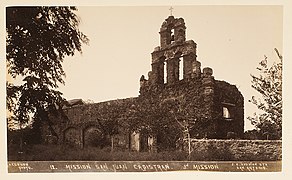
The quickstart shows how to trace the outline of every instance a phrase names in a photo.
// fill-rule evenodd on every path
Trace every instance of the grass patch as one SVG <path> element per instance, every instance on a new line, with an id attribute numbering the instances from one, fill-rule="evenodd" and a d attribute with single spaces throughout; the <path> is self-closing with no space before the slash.
<path id="1" fill-rule="evenodd" d="M 141 152 L 137 152 L 117 150 L 113 152 L 111 152 L 110 148 L 105 148 L 101 149 L 96 147 L 88 147 L 83 149 L 62 145 L 43 145 L 25 146 L 23 153 L 19 153 L 19 146 L 13 145 L 8 147 L 8 160 L 11 161 L 188 161 L 188 156 L 187 152 L 175 150 L 163 151 L 157 153 Z M 196 147 L 194 151 L 192 152 L 189 160 L 194 161 L 252 161 L 281 160 L 281 151 L 278 152 L 278 156 L 274 155 L 273 151 L 264 146 L 259 146 L 258 148 L 244 147 L 246 146 L 236 147 L 237 151 L 236 155 L 229 144 L 225 144 L 220 146 L 213 144 L 209 144 L 205 146 L 201 145 Z"/>
<path id="2" fill-rule="evenodd" d="M 82 149 L 71 147 L 66 146 L 48 145 L 35 145 L 33 146 L 29 146 L 24 149 L 23 153 L 19 154 L 17 147 L 10 147 L 8 151 L 8 161 L 15 161 L 19 160 L 26 161 L 183 161 L 187 159 L 186 153 L 177 151 L 165 151 L 157 153 L 141 152 L 121 151 L 117 151 L 111 152 L 109 148 L 102 149 L 98 148 L 90 147 Z"/>

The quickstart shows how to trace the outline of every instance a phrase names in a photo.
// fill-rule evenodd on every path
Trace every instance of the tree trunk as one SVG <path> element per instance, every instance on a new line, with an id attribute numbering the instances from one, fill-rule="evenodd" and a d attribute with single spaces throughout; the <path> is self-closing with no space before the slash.
<path id="1" fill-rule="evenodd" d="M 188 134 L 188 160 L 192 159 L 191 158 L 191 140 L 189 132 Z"/>
<path id="2" fill-rule="evenodd" d="M 115 151 L 114 150 L 114 135 L 111 135 L 111 152 Z"/>

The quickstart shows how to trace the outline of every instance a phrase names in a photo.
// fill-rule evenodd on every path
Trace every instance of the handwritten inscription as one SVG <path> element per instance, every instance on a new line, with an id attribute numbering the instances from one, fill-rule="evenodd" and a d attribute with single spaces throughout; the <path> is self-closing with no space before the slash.
<path id="1" fill-rule="evenodd" d="M 219 165 L 217 163 L 213 164 L 208 163 L 208 164 L 203 163 L 201 164 L 195 164 L 185 163 L 187 164 L 183 164 L 183 168 L 181 169 L 186 170 L 190 170 L 205 171 L 210 171 L 210 170 L 214 171 L 215 170 L 219 170 Z"/>
<path id="2" fill-rule="evenodd" d="M 54 166 L 56 165 L 49 165 L 49 169 L 52 170 L 56 170 L 58 169 Z"/>
<path id="3" fill-rule="evenodd" d="M 132 169 L 136 171 L 140 171 L 144 172 L 149 171 L 167 171 L 171 170 L 170 166 L 166 163 L 167 164 L 138 164 L 132 163 L 134 164 L 120 163 L 113 163 L 107 164 L 109 163 L 104 163 L 98 164 L 100 163 L 95 163 L 94 165 L 90 165 L 89 163 L 85 164 L 65 164 L 65 169 L 69 170 L 70 172 L 84 170 L 90 170 L 95 168 L 96 170 L 101 171 L 115 171 L 113 172 L 119 171 L 123 172 L 129 170 L 127 169 Z M 57 170 L 58 168 L 54 165 L 50 165 L 50 169 L 52 169 Z"/>
<path id="4" fill-rule="evenodd" d="M 14 162 L 12 163 L 8 163 L 8 167 L 15 168 L 19 168 L 17 169 L 21 172 L 29 172 L 30 170 L 34 170 L 33 169 L 28 163 L 18 162 Z"/>
<path id="5" fill-rule="evenodd" d="M 126 171 L 128 168 L 126 164 L 124 163 L 122 164 L 113 164 L 112 166 L 114 171 Z"/>
<path id="6" fill-rule="evenodd" d="M 88 170 L 92 169 L 89 163 L 85 164 L 66 164 L 65 167 L 67 169 L 71 172 L 73 171 L 71 170 Z"/>
<path id="7" fill-rule="evenodd" d="M 162 165 L 154 164 L 134 164 L 133 167 L 135 170 L 143 171 L 143 172 L 151 170 L 149 171 L 169 171 L 171 169 L 169 165 L 167 164 L 160 164 Z"/>
<path id="8" fill-rule="evenodd" d="M 109 171 L 109 167 L 108 167 L 107 163 L 103 163 L 99 164 L 95 164 L 95 169 L 102 171 L 107 171 L 105 172 Z"/>
<path id="9" fill-rule="evenodd" d="M 193 164 L 193 169 L 196 170 L 215 170 L 215 169 L 219 170 L 219 166 L 216 164 L 199 164 L 201 165 L 196 164 L 194 166 Z"/>
<path id="10" fill-rule="evenodd" d="M 268 164 L 263 162 L 245 162 L 243 163 L 232 163 L 232 166 L 236 167 L 237 170 L 238 168 L 238 170 L 246 172 L 246 171 L 253 172 L 259 171 L 263 171 L 268 169 Z"/>
<path id="11" fill-rule="evenodd" d="M 185 170 L 190 171 L 217 171 L 254 172 L 264 171 L 269 172 L 277 172 L 281 171 L 281 161 L 268 162 L 266 161 L 263 162 L 259 161 L 242 162 L 236 161 L 232 162 L 216 161 L 212 162 L 208 161 L 200 162 L 192 161 L 194 162 L 178 162 L 180 161 L 172 162 L 162 162 L 132 161 L 120 161 L 116 162 L 112 161 L 73 161 L 69 162 L 61 161 L 46 162 L 48 161 L 38 162 L 31 161 L 25 162 L 14 162 L 10 161 L 8 164 L 8 171 L 13 173 L 40 172 L 154 172 L 177 171 Z"/>

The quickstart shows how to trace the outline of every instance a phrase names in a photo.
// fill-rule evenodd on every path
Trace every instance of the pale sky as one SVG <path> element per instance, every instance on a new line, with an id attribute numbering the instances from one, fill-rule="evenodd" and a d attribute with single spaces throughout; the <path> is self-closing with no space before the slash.
<path id="1" fill-rule="evenodd" d="M 80 29 L 90 38 L 90 46 L 83 45 L 83 55 L 77 53 L 74 57 L 65 59 L 64 66 L 66 74 L 66 85 L 60 88 L 67 99 L 81 98 L 85 100 L 90 99 L 95 102 L 132 97 L 137 97 L 139 93 L 139 80 L 142 74 L 146 76 L 151 69 L 151 53 L 159 44 L 159 30 L 162 23 L 170 14 L 169 6 L 107 7 L 78 7 L 78 13 L 81 19 Z M 224 80 L 237 86 L 245 98 L 245 118 L 253 113 L 256 108 L 247 101 L 257 93 L 251 87 L 251 80 L 250 73 L 255 74 L 259 62 L 266 55 L 271 62 L 278 59 L 274 51 L 275 47 L 282 53 L 283 35 L 283 14 L 281 6 L 173 6 L 173 16 L 184 18 L 187 29 L 187 40 L 193 39 L 197 44 L 197 56 L 202 65 L 201 68 L 212 67 L 215 80 Z M 251 128 L 248 121 L 246 121 L 246 130 Z"/>

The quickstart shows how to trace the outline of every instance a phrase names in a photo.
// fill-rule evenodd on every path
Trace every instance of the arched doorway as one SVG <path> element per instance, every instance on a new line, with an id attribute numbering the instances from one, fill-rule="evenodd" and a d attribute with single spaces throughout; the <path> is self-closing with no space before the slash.
<path id="1" fill-rule="evenodd" d="M 71 127 L 67 128 L 64 132 L 64 143 L 70 145 L 75 146 L 79 146 L 81 144 L 81 140 L 80 133 L 77 128 L 73 127 Z"/>
<path id="2" fill-rule="evenodd" d="M 108 143 L 105 138 L 103 134 L 97 126 L 88 126 L 83 130 L 84 142 L 84 147 L 98 147 L 102 148 L 108 144 Z"/>

